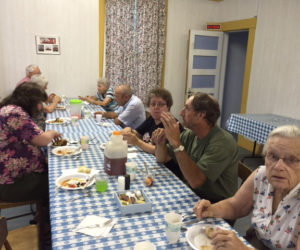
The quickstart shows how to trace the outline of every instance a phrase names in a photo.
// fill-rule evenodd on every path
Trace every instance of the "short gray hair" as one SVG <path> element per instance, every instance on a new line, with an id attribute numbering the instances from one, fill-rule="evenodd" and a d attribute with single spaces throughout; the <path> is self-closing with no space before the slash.
<path id="1" fill-rule="evenodd" d="M 32 76 L 30 81 L 38 84 L 40 87 L 45 88 L 45 87 L 48 83 L 48 81 L 43 75 L 39 74 L 38 75 L 34 75 Z"/>
<path id="2" fill-rule="evenodd" d="M 36 68 L 39 66 L 32 64 L 30 66 L 29 64 L 26 68 L 26 76 L 30 76 L 28 75 L 33 72 L 35 69 Z"/>
<path id="3" fill-rule="evenodd" d="M 269 146 L 270 141 L 275 137 L 280 137 L 291 138 L 296 138 L 300 139 L 300 129 L 298 126 L 294 125 L 283 125 L 285 126 L 280 126 L 271 131 L 265 144 L 263 148 L 263 155 L 265 155 L 267 150 Z"/>
<path id="4" fill-rule="evenodd" d="M 97 86 L 99 86 L 99 84 L 102 84 L 104 87 L 109 88 L 110 86 L 110 81 L 108 79 L 104 78 L 99 78 L 97 82 Z"/>

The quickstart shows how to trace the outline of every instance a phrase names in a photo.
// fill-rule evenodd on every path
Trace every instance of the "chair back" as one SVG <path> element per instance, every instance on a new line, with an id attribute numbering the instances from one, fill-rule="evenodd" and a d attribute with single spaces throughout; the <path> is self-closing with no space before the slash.
<path id="1" fill-rule="evenodd" d="M 252 170 L 243 163 L 240 160 L 238 163 L 238 174 L 239 178 L 243 179 L 242 180 L 242 185 L 248 177 L 250 174 L 251 176 Z"/>
<path id="2" fill-rule="evenodd" d="M 4 245 L 6 250 L 11 250 L 11 248 L 7 240 L 8 231 L 7 226 L 7 222 L 5 217 L 1 217 L 0 215 L 0 248 L 1 250 L 3 245 Z"/>

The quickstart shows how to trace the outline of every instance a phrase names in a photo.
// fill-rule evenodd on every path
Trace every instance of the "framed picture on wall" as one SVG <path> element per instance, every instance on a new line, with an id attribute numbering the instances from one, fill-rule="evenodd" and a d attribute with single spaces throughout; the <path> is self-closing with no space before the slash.
<path id="1" fill-rule="evenodd" d="M 41 35 L 37 35 L 35 36 L 36 44 L 36 50 L 37 54 L 48 54 L 59 55 L 60 53 L 60 40 L 58 36 Z"/>

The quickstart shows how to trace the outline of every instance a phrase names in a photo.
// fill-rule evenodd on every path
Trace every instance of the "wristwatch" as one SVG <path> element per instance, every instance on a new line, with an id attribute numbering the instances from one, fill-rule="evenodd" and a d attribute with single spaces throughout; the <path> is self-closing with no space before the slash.
<path id="1" fill-rule="evenodd" d="M 178 147 L 173 149 L 173 150 L 175 153 L 178 152 L 182 152 L 184 150 L 184 146 L 182 145 L 181 145 Z"/>

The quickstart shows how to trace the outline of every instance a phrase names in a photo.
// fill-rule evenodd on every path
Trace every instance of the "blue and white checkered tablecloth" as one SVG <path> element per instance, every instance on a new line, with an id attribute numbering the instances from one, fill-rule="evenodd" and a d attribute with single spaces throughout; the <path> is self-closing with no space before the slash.
<path id="1" fill-rule="evenodd" d="M 56 179 L 62 175 L 63 170 L 77 168 L 83 165 L 103 172 L 104 158 L 104 151 L 100 146 L 101 143 L 109 140 L 109 135 L 108 130 L 100 126 L 92 126 L 92 120 L 87 119 L 82 121 L 82 127 L 67 130 L 63 125 L 56 125 L 55 129 L 61 128 L 65 138 L 72 140 L 79 140 L 81 135 L 88 135 L 92 138 L 96 136 L 95 145 L 89 145 L 89 148 L 81 153 L 79 159 L 75 160 L 72 156 L 63 157 L 57 156 L 51 153 L 52 148 L 48 146 L 49 168 L 50 215 L 51 219 L 52 243 L 53 249 L 133 249 L 134 245 L 141 241 L 149 241 L 156 245 L 157 249 L 189 249 L 184 233 L 182 233 L 179 242 L 175 244 L 169 244 L 165 236 L 165 228 L 164 215 L 171 211 L 182 213 L 192 212 L 193 205 L 200 199 L 193 192 L 170 171 L 162 165 L 157 163 L 154 156 L 140 151 L 135 158 L 128 158 L 128 161 L 135 161 L 138 165 L 138 170 L 136 179 L 130 185 L 130 190 L 139 190 L 143 189 L 153 203 L 152 212 L 138 214 L 126 216 L 122 216 L 116 204 L 113 196 L 117 189 L 117 177 L 113 176 L 109 176 L 108 189 L 106 193 L 98 193 L 94 185 L 85 190 L 74 190 L 70 191 L 56 188 L 55 183 Z M 96 238 L 71 231 L 88 215 L 96 215 L 116 219 L 117 223 L 112 229 L 107 237 L 101 238 Z M 151 188 L 144 185 L 144 163 L 146 161 L 149 171 L 155 175 L 154 185 Z M 204 219 L 199 223 L 210 223 L 217 224 L 225 228 L 232 229 L 223 219 Z M 61 112 L 55 112 L 47 117 L 52 117 L 61 116 Z M 91 194 L 89 197 L 82 196 L 90 190 Z M 47 130 L 54 127 L 50 125 L 47 125 Z M 72 202 L 71 200 L 77 197 L 82 197 Z M 120 130 L 119 126 L 113 128 Z"/>
<path id="2" fill-rule="evenodd" d="M 265 143 L 270 132 L 274 129 L 279 126 L 291 124 L 289 125 L 296 125 L 300 127 L 300 120 L 290 118 L 277 115 L 269 114 L 232 114 L 227 121 L 227 129 L 232 132 L 242 135 L 252 141 L 255 141 L 259 143 L 264 144 Z"/>

